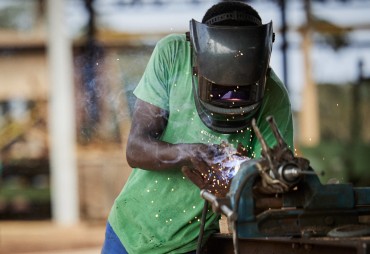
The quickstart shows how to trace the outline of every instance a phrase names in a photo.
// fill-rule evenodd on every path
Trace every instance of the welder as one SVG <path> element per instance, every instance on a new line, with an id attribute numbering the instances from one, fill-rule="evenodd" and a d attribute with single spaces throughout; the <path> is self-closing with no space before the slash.
<path id="1" fill-rule="evenodd" d="M 122 191 L 114 202 L 107 222 L 106 237 L 102 253 L 195 253 L 204 201 L 199 194 L 199 188 L 208 189 L 219 196 L 225 195 L 228 189 L 227 183 L 213 180 L 219 176 L 214 167 L 217 158 L 226 158 L 225 152 L 234 147 L 237 155 L 250 158 L 260 157 L 261 147 L 251 128 L 251 122 L 254 118 L 268 145 L 272 146 L 275 141 L 273 134 L 265 120 L 268 115 L 274 117 L 285 141 L 292 147 L 293 133 L 291 107 L 286 89 L 270 66 L 270 59 L 274 37 L 272 22 L 264 24 L 258 12 L 249 5 L 242 2 L 226 1 L 214 5 L 207 10 L 201 22 L 194 20 L 189 21 L 189 32 L 185 34 L 171 34 L 158 41 L 143 75 L 134 93 L 137 98 L 133 115 L 131 128 L 127 144 L 126 158 L 133 170 Z M 212 234 L 219 231 L 219 216 L 208 209 L 204 230 L 204 242 Z"/>

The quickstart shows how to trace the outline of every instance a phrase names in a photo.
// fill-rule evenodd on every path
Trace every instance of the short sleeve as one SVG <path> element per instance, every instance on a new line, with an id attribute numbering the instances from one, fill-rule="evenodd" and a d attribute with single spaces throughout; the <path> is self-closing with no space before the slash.
<path id="1" fill-rule="evenodd" d="M 166 110 L 170 107 L 168 105 L 169 100 L 168 81 L 169 60 L 169 56 L 171 49 L 166 39 L 161 39 L 157 44 L 154 49 L 143 75 L 138 85 L 134 91 L 134 95 L 138 98 L 144 101 Z"/>

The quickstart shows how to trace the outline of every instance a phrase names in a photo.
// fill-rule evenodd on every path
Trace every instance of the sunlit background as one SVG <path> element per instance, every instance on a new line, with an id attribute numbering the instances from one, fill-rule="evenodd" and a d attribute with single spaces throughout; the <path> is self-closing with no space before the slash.
<path id="1" fill-rule="evenodd" d="M 0 0 L 0 231 L 5 222 L 49 221 L 58 225 L 74 225 L 86 222 L 103 226 L 114 200 L 131 172 L 125 160 L 125 145 L 131 121 L 132 106 L 135 100 L 132 93 L 142 74 L 156 41 L 170 33 L 186 33 L 191 18 L 200 21 L 207 8 L 220 1 L 193 0 Z M 270 65 L 284 82 L 289 93 L 294 113 L 295 139 L 295 153 L 309 159 L 315 171 L 319 173 L 322 182 L 350 182 L 357 186 L 370 186 L 370 52 L 370 0 L 249 0 L 250 4 L 261 14 L 264 24 L 272 20 L 276 36 Z M 0 251 L 18 250 L 5 242 L 6 238 L 0 236 Z"/>

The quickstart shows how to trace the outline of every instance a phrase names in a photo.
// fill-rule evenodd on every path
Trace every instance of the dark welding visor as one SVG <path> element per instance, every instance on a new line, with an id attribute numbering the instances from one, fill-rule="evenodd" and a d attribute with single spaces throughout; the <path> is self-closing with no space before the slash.
<path id="1" fill-rule="evenodd" d="M 190 39 L 193 47 L 198 75 L 215 84 L 226 86 L 231 86 L 255 84 L 260 82 L 261 77 L 265 75 L 269 63 L 272 47 L 273 39 L 272 22 L 258 26 L 211 26 L 195 21 L 193 18 L 190 22 Z"/>
<path id="2" fill-rule="evenodd" d="M 262 94 L 261 99 L 257 100 L 256 92 L 264 94 L 256 88 L 260 87 L 250 85 L 241 87 L 223 86 L 213 84 L 205 79 L 193 75 L 192 83 L 193 87 L 194 99 L 198 114 L 205 125 L 215 131 L 222 133 L 235 133 L 249 126 L 251 119 L 259 110 L 262 100 Z M 253 90 L 258 90 L 257 92 Z"/>
<path id="3" fill-rule="evenodd" d="M 259 83 L 244 85 L 221 85 L 213 83 L 205 78 L 199 75 L 198 80 L 198 94 L 199 99 L 210 104 L 217 106 L 228 108 L 244 106 L 253 104 L 260 101 L 262 99 L 264 92 L 264 85 Z"/>

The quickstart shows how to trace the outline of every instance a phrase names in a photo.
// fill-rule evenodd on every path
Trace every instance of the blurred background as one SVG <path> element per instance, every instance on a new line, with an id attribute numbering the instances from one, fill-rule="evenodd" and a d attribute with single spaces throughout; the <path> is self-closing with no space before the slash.
<path id="1" fill-rule="evenodd" d="M 103 241 L 105 221 L 115 198 L 124 184 L 131 170 L 125 160 L 125 145 L 131 122 L 131 112 L 135 100 L 132 93 L 140 78 L 156 42 L 168 33 L 186 33 L 191 18 L 200 21 L 205 11 L 219 1 L 201 0 L 0 0 L 0 253 L 16 253 L 58 250 L 75 248 L 99 247 Z M 308 158 L 323 182 L 349 182 L 357 186 L 370 186 L 370 73 L 370 0 L 249 0 L 250 4 L 261 14 L 264 24 L 272 20 L 276 37 L 270 65 L 284 82 L 289 93 L 294 113 L 295 137 L 295 152 L 299 155 Z M 97 248 L 90 253 L 100 253 Z"/>

